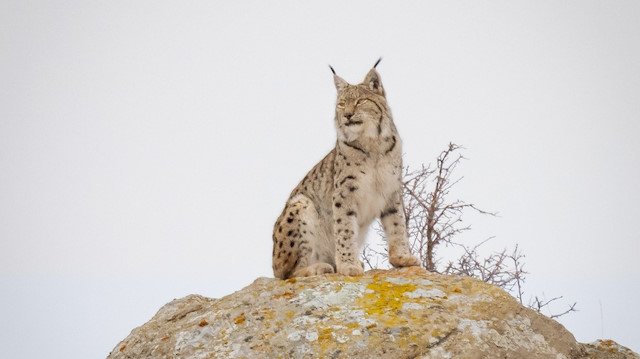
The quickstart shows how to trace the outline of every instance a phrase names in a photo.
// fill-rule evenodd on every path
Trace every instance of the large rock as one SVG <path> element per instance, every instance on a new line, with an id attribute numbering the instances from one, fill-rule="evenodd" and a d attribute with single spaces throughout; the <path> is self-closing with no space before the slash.
<path id="1" fill-rule="evenodd" d="M 418 267 L 385 271 L 369 271 L 362 277 L 347 277 L 332 275 L 285 280 L 260 278 L 248 287 L 219 300 L 193 295 L 167 303 L 148 323 L 136 329 L 110 352 L 109 358 L 400 358 L 639 358 L 637 354 L 608 340 L 586 345 L 577 343 L 573 335 L 558 323 L 521 305 L 511 296 L 499 288 L 471 278 L 446 276 L 428 273 Z"/>

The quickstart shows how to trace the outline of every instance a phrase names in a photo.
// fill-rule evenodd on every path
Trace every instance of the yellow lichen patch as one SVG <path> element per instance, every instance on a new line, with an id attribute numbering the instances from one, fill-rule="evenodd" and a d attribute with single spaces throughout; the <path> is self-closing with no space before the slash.
<path id="1" fill-rule="evenodd" d="M 297 281 L 295 277 L 294 278 L 290 278 L 285 281 L 287 283 L 293 284 L 297 282 L 295 281 Z"/>
<path id="2" fill-rule="evenodd" d="M 326 327 L 319 329 L 318 337 L 318 341 L 323 341 L 330 340 L 332 335 L 332 331 L 331 328 L 327 327 Z"/>
<path id="3" fill-rule="evenodd" d="M 348 282 L 352 283 L 359 282 L 360 278 L 358 277 L 346 276 L 342 276 L 344 277 L 337 278 L 342 282 Z"/>
<path id="4" fill-rule="evenodd" d="M 323 326 L 318 328 L 318 339 L 313 343 L 320 346 L 320 354 L 324 354 L 333 349 L 337 346 L 337 342 L 333 338 L 333 332 L 332 328 Z"/>
<path id="5" fill-rule="evenodd" d="M 276 294 L 273 296 L 275 300 L 276 299 L 282 298 L 286 299 L 290 299 L 293 297 L 293 293 L 289 291 L 285 291 L 284 293 L 280 294 Z"/>
<path id="6" fill-rule="evenodd" d="M 347 324 L 347 328 L 352 329 L 356 329 L 360 328 L 360 326 L 357 322 L 354 322 Z"/>
<path id="7" fill-rule="evenodd" d="M 291 319 L 296 315 L 296 311 L 288 311 L 284 314 L 290 319 Z"/>
<path id="8" fill-rule="evenodd" d="M 255 312 L 257 316 L 258 315 L 262 316 L 266 319 L 269 320 L 273 320 L 274 316 L 274 311 L 271 309 L 266 307 L 261 309 L 260 310 Z"/>
<path id="9" fill-rule="evenodd" d="M 274 311 L 266 307 L 259 310 L 257 310 L 251 313 L 253 317 L 260 321 L 263 321 L 265 328 L 265 329 L 269 329 L 271 327 L 271 323 L 274 318 Z"/>
<path id="10" fill-rule="evenodd" d="M 366 286 L 367 290 L 362 298 L 361 303 L 368 315 L 383 315 L 391 310 L 396 311 L 401 309 L 404 298 L 403 294 L 407 292 L 411 292 L 416 289 L 416 285 L 411 283 L 403 284 L 396 284 L 385 281 L 376 281 Z"/>
<path id="11" fill-rule="evenodd" d="M 245 315 L 243 311 L 241 314 L 234 318 L 234 323 L 237 325 L 244 323 L 246 319 L 245 316 Z"/>

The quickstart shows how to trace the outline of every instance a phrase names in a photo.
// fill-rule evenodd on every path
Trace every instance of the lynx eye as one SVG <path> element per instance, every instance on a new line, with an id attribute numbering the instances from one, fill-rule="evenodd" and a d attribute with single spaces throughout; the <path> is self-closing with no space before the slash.
<path id="1" fill-rule="evenodd" d="M 364 104 L 368 102 L 370 100 L 366 99 L 359 99 L 356 104 L 356 106 Z"/>
<path id="2" fill-rule="evenodd" d="M 345 103 L 343 102 L 339 102 L 337 105 L 337 106 L 339 109 L 343 109 L 345 107 Z"/>

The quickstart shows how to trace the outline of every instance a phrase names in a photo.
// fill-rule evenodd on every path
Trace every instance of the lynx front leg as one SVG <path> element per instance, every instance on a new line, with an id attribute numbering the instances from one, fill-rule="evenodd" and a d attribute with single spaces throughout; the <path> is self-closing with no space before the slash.
<path id="1" fill-rule="evenodd" d="M 389 262 L 395 267 L 420 266 L 420 261 L 411 252 L 406 231 L 406 225 L 402 201 L 400 192 L 396 192 L 384 211 L 380 215 L 381 222 L 386 235 L 389 248 Z"/>
<path id="2" fill-rule="evenodd" d="M 335 257 L 337 273 L 348 276 L 360 276 L 364 274 L 363 266 L 358 258 L 361 247 L 358 241 L 358 232 L 357 213 L 353 210 L 343 209 L 340 202 L 336 202 L 334 210 L 334 236 L 336 239 L 336 244 Z"/>

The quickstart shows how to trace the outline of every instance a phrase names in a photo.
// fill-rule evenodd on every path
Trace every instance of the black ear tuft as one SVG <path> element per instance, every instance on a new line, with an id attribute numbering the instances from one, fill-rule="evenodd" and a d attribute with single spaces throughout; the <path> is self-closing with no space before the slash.
<path id="1" fill-rule="evenodd" d="M 334 81 L 335 86 L 338 91 L 339 92 L 343 91 L 347 86 L 348 88 L 348 83 L 340 77 L 337 75 L 335 71 L 331 65 L 329 65 L 329 67 L 333 73 Z"/>
<path id="2" fill-rule="evenodd" d="M 382 58 L 381 56 L 376 62 L 373 67 L 375 69 L 380 62 L 381 62 Z"/>

